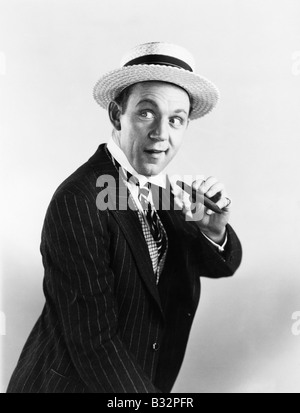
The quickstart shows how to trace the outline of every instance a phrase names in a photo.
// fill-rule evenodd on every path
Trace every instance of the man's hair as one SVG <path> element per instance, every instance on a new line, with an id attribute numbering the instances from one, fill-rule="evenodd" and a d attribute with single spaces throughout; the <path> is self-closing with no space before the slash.
<path id="1" fill-rule="evenodd" d="M 135 85 L 136 84 L 133 84 L 125 89 L 115 98 L 115 102 L 120 106 L 122 110 L 122 114 L 124 114 L 126 111 L 128 104 L 129 98 Z"/>
<path id="2" fill-rule="evenodd" d="M 115 102 L 121 107 L 122 113 L 123 114 L 125 113 L 127 108 L 129 99 L 133 89 L 136 85 L 137 84 L 132 84 L 134 85 L 131 85 L 125 89 L 115 98 Z M 193 103 L 192 99 L 188 93 L 190 101 L 190 111 L 189 115 L 190 117 L 193 110 Z"/>

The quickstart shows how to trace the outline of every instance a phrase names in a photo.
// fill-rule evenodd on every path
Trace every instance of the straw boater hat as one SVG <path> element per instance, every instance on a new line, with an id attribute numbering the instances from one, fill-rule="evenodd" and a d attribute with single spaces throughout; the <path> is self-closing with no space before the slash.
<path id="1" fill-rule="evenodd" d="M 192 101 L 193 110 L 190 116 L 191 120 L 201 118 L 213 110 L 219 99 L 219 92 L 215 85 L 203 77 L 195 73 L 195 62 L 193 56 L 186 50 L 179 46 L 166 43 L 155 42 L 139 45 L 132 50 L 122 59 L 121 68 L 112 71 L 106 74 L 99 80 L 94 89 L 94 96 L 96 101 L 102 108 L 107 109 L 111 101 L 115 100 L 123 90 L 130 86 L 141 82 L 154 81 L 159 81 L 174 84 L 184 89 L 189 95 Z"/>

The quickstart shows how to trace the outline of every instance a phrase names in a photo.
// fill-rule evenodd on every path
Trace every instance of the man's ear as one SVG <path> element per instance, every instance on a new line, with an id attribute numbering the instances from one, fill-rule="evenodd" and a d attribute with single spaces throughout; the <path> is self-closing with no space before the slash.
<path id="1" fill-rule="evenodd" d="M 120 120 L 121 114 L 121 109 L 117 103 L 113 101 L 109 104 L 109 117 L 111 122 L 116 130 L 119 131 L 121 130 L 121 124 Z"/>

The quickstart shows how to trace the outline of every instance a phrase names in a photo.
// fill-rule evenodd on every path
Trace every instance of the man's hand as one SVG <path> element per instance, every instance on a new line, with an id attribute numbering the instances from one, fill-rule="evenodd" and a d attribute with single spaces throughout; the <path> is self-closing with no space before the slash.
<path id="1" fill-rule="evenodd" d="M 192 186 L 197 192 L 201 196 L 205 195 L 218 205 L 223 211 L 221 215 L 209 210 L 200 203 L 193 204 L 198 215 L 200 211 L 204 212 L 200 215 L 203 217 L 199 220 L 195 216 L 195 220 L 199 226 L 201 231 L 209 238 L 216 243 L 221 245 L 224 241 L 226 236 L 226 225 L 228 224 L 230 216 L 230 206 L 231 202 L 226 194 L 225 186 L 212 176 L 207 179 L 200 179 L 194 182 Z"/>

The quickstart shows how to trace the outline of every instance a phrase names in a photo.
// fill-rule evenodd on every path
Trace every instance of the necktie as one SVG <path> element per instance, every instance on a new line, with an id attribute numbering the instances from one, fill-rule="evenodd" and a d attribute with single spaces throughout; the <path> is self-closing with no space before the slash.
<path id="1" fill-rule="evenodd" d="M 139 198 L 141 205 L 143 209 L 152 235 L 157 245 L 159 257 L 159 261 L 163 257 L 166 247 L 166 243 L 165 234 L 163 230 L 157 213 L 154 207 L 149 200 L 149 198 L 151 191 L 151 184 L 147 183 L 144 187 L 139 187 Z"/>

